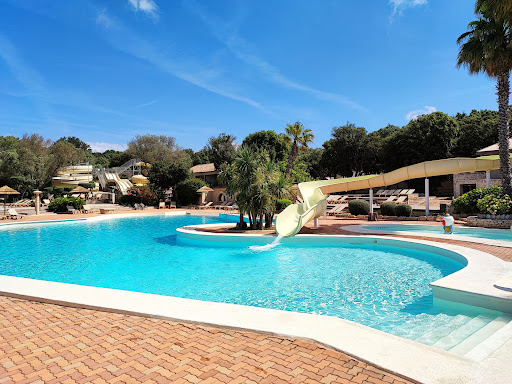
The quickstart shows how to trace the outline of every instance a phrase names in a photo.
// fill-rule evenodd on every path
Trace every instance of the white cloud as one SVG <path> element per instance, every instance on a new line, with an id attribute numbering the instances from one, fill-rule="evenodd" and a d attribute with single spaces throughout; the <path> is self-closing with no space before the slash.
<path id="1" fill-rule="evenodd" d="M 96 23 L 105 27 L 105 28 L 109 28 L 113 25 L 113 21 L 112 20 L 107 14 L 105 9 L 104 9 L 97 15 L 96 19 Z"/>
<path id="2" fill-rule="evenodd" d="M 426 5 L 428 4 L 428 0 L 389 0 L 389 4 L 393 6 L 393 12 L 391 16 L 390 21 L 392 21 L 393 16 L 397 14 L 402 16 L 404 9 L 409 8 L 417 6 Z"/>
<path id="3" fill-rule="evenodd" d="M 319 99 L 330 101 L 341 105 L 345 105 L 357 110 L 366 110 L 366 108 L 352 100 L 348 97 L 343 95 L 316 89 L 288 78 L 280 72 L 278 68 L 274 66 L 255 54 L 249 43 L 236 34 L 231 26 L 223 20 L 216 18 L 212 15 L 207 13 L 198 2 L 191 0 L 182 3 L 186 6 L 202 20 L 210 29 L 215 37 L 227 47 L 238 59 L 260 72 L 264 77 L 273 82 L 286 88 L 308 93 Z"/>
<path id="4" fill-rule="evenodd" d="M 145 103 L 143 103 L 139 105 L 135 106 L 135 108 L 141 108 L 149 106 L 154 104 L 158 102 L 158 100 L 156 99 Z"/>
<path id="5" fill-rule="evenodd" d="M 89 142 L 86 144 L 89 144 L 93 152 L 103 152 L 110 149 L 120 151 L 125 151 L 127 147 L 128 146 L 119 144 L 102 142 Z"/>
<path id="6" fill-rule="evenodd" d="M 158 17 L 158 7 L 154 0 L 128 0 L 128 1 L 135 11 L 140 11 L 145 13 L 153 17 Z"/>
<path id="7" fill-rule="evenodd" d="M 432 106 L 425 106 L 424 109 L 420 109 L 411 111 L 406 115 L 406 119 L 409 121 L 416 118 L 421 115 L 429 114 L 433 113 L 437 111 L 437 108 Z"/>

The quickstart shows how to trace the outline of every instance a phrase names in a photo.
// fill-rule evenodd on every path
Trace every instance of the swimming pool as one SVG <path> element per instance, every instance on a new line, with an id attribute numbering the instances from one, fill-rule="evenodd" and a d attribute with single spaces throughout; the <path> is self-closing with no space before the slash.
<path id="1" fill-rule="evenodd" d="M 450 236 L 451 235 L 445 233 L 441 224 L 437 225 L 405 224 L 363 225 L 362 228 L 373 232 L 386 231 L 411 232 L 420 232 Z M 480 238 L 512 242 L 512 231 L 508 230 L 483 228 L 467 227 L 455 226 L 452 234 L 466 236 L 473 238 Z"/>
<path id="2" fill-rule="evenodd" d="M 78 221 L 51 225 L 45 224 L 15 227 L 0 232 L 0 274 L 44 280 L 118 289 L 217 302 L 221 302 L 340 317 L 390 333 L 444 349 L 451 349 L 467 337 L 499 317 L 503 313 L 474 307 L 459 308 L 453 305 L 442 308 L 434 305 L 430 283 L 463 268 L 464 264 L 434 252 L 369 243 L 327 242 L 319 243 L 301 242 L 285 243 L 267 252 L 253 252 L 248 247 L 254 243 L 241 241 L 234 245 L 221 242 L 196 241 L 178 238 L 176 229 L 188 225 L 226 222 L 226 218 L 199 216 L 149 216 L 113 219 L 102 221 Z M 453 331 L 457 331 L 457 337 L 453 337 Z"/>

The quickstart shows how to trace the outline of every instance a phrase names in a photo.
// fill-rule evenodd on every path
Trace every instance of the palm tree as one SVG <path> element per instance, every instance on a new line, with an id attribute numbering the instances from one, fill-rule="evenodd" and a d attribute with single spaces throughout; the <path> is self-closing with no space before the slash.
<path id="1" fill-rule="evenodd" d="M 479 14 L 481 10 L 487 10 L 493 13 L 494 17 L 501 19 L 505 19 L 512 20 L 512 2 L 509 0 L 477 0 L 475 7 L 475 13 Z"/>
<path id="2" fill-rule="evenodd" d="M 311 129 L 305 129 L 303 124 L 298 121 L 291 125 L 287 124 L 286 130 L 286 134 L 290 137 L 292 141 L 292 145 L 287 167 L 285 173 L 286 177 L 290 176 L 292 166 L 298 156 L 299 148 L 300 144 L 302 151 L 307 151 L 309 143 L 313 143 L 314 135 Z"/>
<path id="3" fill-rule="evenodd" d="M 468 30 L 457 39 L 460 49 L 459 48 L 457 67 L 463 66 L 468 68 L 470 74 L 483 73 L 497 81 L 499 150 L 500 160 L 500 169 L 503 187 L 506 194 L 512 195 L 512 180 L 509 149 L 509 112 L 508 108 L 510 91 L 510 71 L 512 67 L 512 38 L 509 23 L 502 18 L 498 19 L 494 17 L 494 13 L 487 10 L 487 3 L 483 2 L 482 7 L 478 9 L 478 19 L 469 23 Z"/>

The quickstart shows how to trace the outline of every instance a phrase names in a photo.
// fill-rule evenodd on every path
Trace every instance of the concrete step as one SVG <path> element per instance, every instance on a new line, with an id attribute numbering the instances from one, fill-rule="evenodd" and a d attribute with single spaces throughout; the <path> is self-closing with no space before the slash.
<path id="1" fill-rule="evenodd" d="M 473 318 L 466 323 L 460 327 L 455 329 L 451 332 L 438 340 L 436 343 L 432 344 L 434 347 L 445 350 L 449 350 L 453 348 L 474 334 L 481 329 L 494 320 L 491 316 L 480 315 Z"/>
<path id="2" fill-rule="evenodd" d="M 509 324 L 512 319 L 512 315 L 501 315 L 483 327 L 461 342 L 450 349 L 449 348 L 449 352 L 459 355 L 463 355 L 465 356 L 472 350 L 484 342 L 490 337 L 506 325 Z"/>
<path id="3" fill-rule="evenodd" d="M 495 332 L 491 334 L 463 355 L 466 357 L 479 362 L 486 358 L 496 351 L 508 341 L 512 339 L 512 315 L 508 315 L 499 316 L 499 318 L 489 324 L 490 325 L 497 321 Z"/>

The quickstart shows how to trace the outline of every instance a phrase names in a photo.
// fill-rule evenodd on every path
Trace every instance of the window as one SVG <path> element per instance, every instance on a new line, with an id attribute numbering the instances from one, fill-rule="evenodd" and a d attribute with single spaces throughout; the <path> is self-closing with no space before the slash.
<path id="1" fill-rule="evenodd" d="M 461 184 L 460 187 L 461 195 L 471 191 L 471 190 L 476 189 L 476 184 Z"/>

